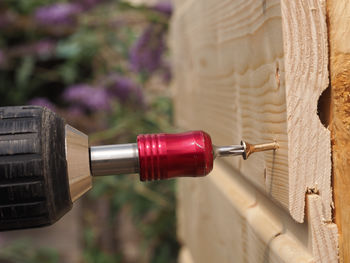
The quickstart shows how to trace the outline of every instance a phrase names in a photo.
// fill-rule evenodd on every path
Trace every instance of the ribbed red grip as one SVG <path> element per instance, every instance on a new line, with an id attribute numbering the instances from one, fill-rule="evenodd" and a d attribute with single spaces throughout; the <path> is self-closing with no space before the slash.
<path id="1" fill-rule="evenodd" d="M 137 139 L 139 155 L 140 175 L 140 180 L 145 181 L 165 179 L 183 176 L 191 176 L 195 177 L 207 175 L 213 168 L 213 149 L 211 139 L 209 135 L 202 131 L 193 131 L 189 132 L 176 134 L 161 134 L 139 135 Z"/>

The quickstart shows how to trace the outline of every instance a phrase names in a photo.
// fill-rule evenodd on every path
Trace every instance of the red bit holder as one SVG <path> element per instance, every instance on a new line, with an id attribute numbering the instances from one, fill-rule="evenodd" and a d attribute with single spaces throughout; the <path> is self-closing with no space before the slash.
<path id="1" fill-rule="evenodd" d="M 139 155 L 140 179 L 143 181 L 166 179 L 183 176 L 191 176 L 195 177 L 204 176 L 211 172 L 213 165 L 214 154 L 211 139 L 209 135 L 202 131 L 193 131 L 176 134 L 163 134 L 139 135 L 137 138 L 137 142 Z"/>

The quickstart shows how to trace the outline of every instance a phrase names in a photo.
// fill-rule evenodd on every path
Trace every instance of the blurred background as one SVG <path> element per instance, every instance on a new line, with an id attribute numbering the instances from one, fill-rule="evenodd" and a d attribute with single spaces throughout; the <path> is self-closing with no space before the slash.
<path id="1" fill-rule="evenodd" d="M 138 133 L 172 132 L 172 103 L 170 97 L 171 68 L 167 43 L 167 35 L 172 6 L 170 1 L 72 0 L 0 0 L 0 105 L 41 105 L 50 108 L 66 119 L 69 124 L 88 134 L 92 145 L 115 143 L 135 142 Z M 140 183 L 137 176 L 120 176 L 94 178 L 94 187 L 88 194 L 74 205 L 74 209 L 54 226 L 33 230 L 0 232 L 0 262 L 43 262 L 47 263 L 60 262 L 108 263 L 113 262 L 139 263 L 176 262 L 179 246 L 176 239 L 175 184 L 172 180 L 162 182 Z"/>

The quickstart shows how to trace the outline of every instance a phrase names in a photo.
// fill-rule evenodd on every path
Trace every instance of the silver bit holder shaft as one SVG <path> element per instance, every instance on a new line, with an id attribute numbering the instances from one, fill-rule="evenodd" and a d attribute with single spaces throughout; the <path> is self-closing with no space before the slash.
<path id="1" fill-rule="evenodd" d="M 214 152 L 214 158 L 218 157 L 237 156 L 241 155 L 245 161 L 248 158 L 252 153 L 265 151 L 272 150 L 276 150 L 280 147 L 279 146 L 277 142 L 258 144 L 253 145 L 244 141 L 241 141 L 241 145 L 221 146 L 213 146 Z"/>

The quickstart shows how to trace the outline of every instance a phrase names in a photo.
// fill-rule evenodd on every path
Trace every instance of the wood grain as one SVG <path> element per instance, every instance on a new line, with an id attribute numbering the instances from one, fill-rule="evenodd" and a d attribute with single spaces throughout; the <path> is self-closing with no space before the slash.
<path id="1" fill-rule="evenodd" d="M 247 162 L 235 157 L 225 160 L 238 169 L 254 184 L 291 213 L 294 219 L 302 223 L 304 218 L 306 188 L 318 187 L 327 219 L 331 218 L 330 161 L 330 133 L 321 123 L 317 115 L 317 104 L 319 96 L 328 85 L 327 34 L 324 7 L 320 1 L 313 0 L 301 1 L 255 0 L 247 1 L 211 0 L 195 1 L 187 0 L 176 10 L 172 25 L 172 44 L 175 72 L 174 90 L 176 119 L 178 125 L 188 129 L 203 129 L 211 135 L 215 144 L 221 145 L 237 143 L 242 139 L 252 143 L 270 142 L 276 140 L 281 147 L 276 153 L 270 152 L 255 154 Z"/>
<path id="2" fill-rule="evenodd" d="M 349 25 L 350 19 L 350 6 L 349 1 L 343 0 L 327 0 L 327 6 L 330 58 L 331 98 L 331 120 L 330 127 L 332 134 L 333 184 L 334 188 L 335 216 L 335 221 L 338 227 L 339 233 L 339 244 L 340 262 L 350 262 L 350 165 L 350 113 L 350 105 L 349 101 L 350 89 L 350 29 Z"/>
<path id="3" fill-rule="evenodd" d="M 309 228 L 311 232 L 311 242 L 313 254 L 316 262 L 323 262 L 325 263 L 338 262 L 338 233 L 336 224 L 335 224 L 330 221 L 325 220 L 324 215 L 322 204 L 322 199 L 318 194 L 314 194 L 310 193 L 312 194 L 307 194 L 306 201 L 307 199 L 307 204 L 308 218 Z"/>
<path id="4" fill-rule="evenodd" d="M 178 207 L 179 237 L 183 245 L 190 250 L 194 262 L 208 263 L 217 262 L 223 263 L 228 262 L 315 262 L 312 253 L 308 249 L 308 231 L 307 224 L 300 224 L 291 219 L 286 212 L 272 203 L 240 176 L 238 171 L 232 172 L 232 169 L 223 163 L 217 163 L 212 173 L 209 177 L 201 179 L 182 179 L 179 183 Z M 192 198 L 188 199 L 191 192 Z"/>
<path id="5" fill-rule="evenodd" d="M 328 86 L 328 43 L 325 0 L 248 0 L 200 0 L 179 0 L 174 2 L 176 8 L 171 27 L 171 45 L 173 54 L 175 113 L 177 126 L 187 129 L 203 129 L 211 135 L 214 143 L 218 145 L 236 144 L 242 139 L 252 143 L 277 141 L 280 146 L 279 151 L 253 154 L 247 162 L 239 158 L 227 158 L 223 161 L 229 166 L 226 172 L 220 169 L 209 178 L 196 181 L 182 180 L 179 186 L 179 235 L 185 247 L 189 249 L 195 262 L 298 262 L 302 261 L 331 262 L 337 260 L 337 228 L 332 222 L 331 161 L 330 132 L 322 124 L 316 111 L 320 95 Z M 244 176 L 244 183 L 236 185 L 237 176 Z M 299 255 L 303 258 L 299 261 L 294 258 Z M 346 154 L 342 152 L 344 163 Z M 301 224 L 293 222 L 292 218 Z M 276 208 L 276 204 L 283 209 Z"/>
<path id="6" fill-rule="evenodd" d="M 177 122 L 180 126 L 193 129 L 203 129 L 211 135 L 215 144 L 220 145 L 239 143 L 242 138 L 252 143 L 266 142 L 277 140 L 281 147 L 275 156 L 270 152 L 254 155 L 248 161 L 244 162 L 239 158 L 226 159 L 232 166 L 240 169 L 246 177 L 288 209 L 289 205 L 288 194 L 288 161 L 287 148 L 284 75 L 281 12 L 279 1 L 268 1 L 264 9 L 260 1 L 219 1 L 205 0 L 200 2 L 194 1 L 187 1 L 175 15 L 173 26 L 173 48 L 175 64 L 175 104 Z M 276 68 L 278 64 L 278 82 L 276 78 Z"/>
<path id="7" fill-rule="evenodd" d="M 305 201 L 304 195 L 306 188 L 318 188 L 322 202 L 326 220 L 331 220 L 331 208 L 332 202 L 330 177 L 331 173 L 330 146 L 330 133 L 321 123 L 317 115 L 317 106 L 320 95 L 328 86 L 328 59 L 327 32 L 324 1 L 311 0 L 307 1 L 282 1 L 282 14 L 286 72 L 286 81 L 288 140 L 288 155 L 290 191 L 289 195 L 290 207 L 290 212 L 297 221 L 302 221 Z"/>

